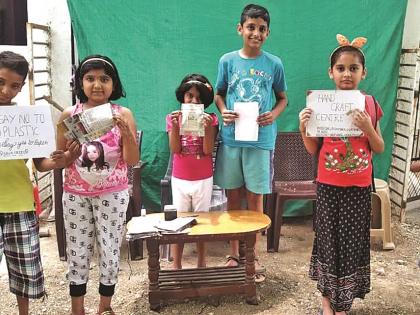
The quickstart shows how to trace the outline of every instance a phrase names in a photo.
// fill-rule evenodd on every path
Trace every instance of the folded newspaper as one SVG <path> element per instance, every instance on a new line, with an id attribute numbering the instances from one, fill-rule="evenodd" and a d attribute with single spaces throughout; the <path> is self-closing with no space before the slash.
<path id="1" fill-rule="evenodd" d="M 113 111 L 110 103 L 106 103 L 83 111 L 65 119 L 58 126 L 58 128 L 62 128 L 66 138 L 70 140 L 77 140 L 81 143 L 91 142 L 101 137 L 113 128 Z"/>
<path id="2" fill-rule="evenodd" d="M 179 217 L 173 220 L 169 221 L 163 221 L 160 217 L 156 216 L 141 216 L 139 217 L 134 217 L 128 222 L 127 227 L 126 239 L 131 240 L 150 237 L 155 236 L 161 234 L 179 234 L 188 233 L 189 231 L 187 228 L 197 223 L 195 217 Z"/>
<path id="3" fill-rule="evenodd" d="M 193 217 L 178 217 L 178 218 L 168 221 L 161 220 L 154 226 L 162 233 L 177 233 L 181 232 L 187 228 L 197 223 L 195 218 Z"/>
<path id="4" fill-rule="evenodd" d="M 160 221 L 160 217 L 146 216 L 141 216 L 137 217 L 133 217 L 127 224 L 127 228 L 126 239 L 129 240 L 148 237 L 153 236 L 159 234 L 159 230 L 154 226 Z"/>

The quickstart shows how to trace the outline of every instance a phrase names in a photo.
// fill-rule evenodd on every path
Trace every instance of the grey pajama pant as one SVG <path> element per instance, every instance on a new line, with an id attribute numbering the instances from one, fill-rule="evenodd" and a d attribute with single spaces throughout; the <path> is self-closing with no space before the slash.
<path id="1" fill-rule="evenodd" d="M 110 193 L 95 197 L 77 195 L 72 193 L 64 192 L 63 197 L 64 221 L 66 233 L 68 264 L 69 267 L 67 277 L 70 282 L 70 291 L 72 291 L 72 286 L 86 285 L 88 280 L 90 263 L 94 250 L 94 245 L 96 240 L 99 259 L 100 279 L 100 284 L 104 286 L 116 286 L 119 266 L 120 247 L 124 231 L 123 227 L 129 200 L 128 189 L 122 191 Z"/>

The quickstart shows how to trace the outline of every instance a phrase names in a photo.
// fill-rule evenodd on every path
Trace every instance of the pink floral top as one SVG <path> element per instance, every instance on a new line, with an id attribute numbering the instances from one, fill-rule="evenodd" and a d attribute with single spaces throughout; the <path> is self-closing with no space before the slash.
<path id="1" fill-rule="evenodd" d="M 173 165 L 172 176 L 180 179 L 193 181 L 198 180 L 206 179 L 213 176 L 213 167 L 212 154 L 205 155 L 203 151 L 203 141 L 204 137 L 186 136 L 181 136 L 181 152 L 173 154 Z M 166 131 L 169 132 L 172 128 L 172 123 L 170 113 L 166 117 Z M 218 120 L 216 115 L 211 113 L 212 120 L 211 126 L 218 126 Z"/>
<path id="2" fill-rule="evenodd" d="M 112 192 L 128 189 L 127 165 L 122 156 L 121 136 L 118 128 L 114 127 L 107 133 L 94 141 L 82 144 L 82 152 L 81 156 L 65 169 L 65 175 L 63 187 L 64 191 L 80 195 L 89 196 L 95 196 Z M 72 114 L 75 115 L 83 110 L 83 104 L 76 104 Z M 113 111 L 120 111 L 120 105 L 112 104 Z"/>

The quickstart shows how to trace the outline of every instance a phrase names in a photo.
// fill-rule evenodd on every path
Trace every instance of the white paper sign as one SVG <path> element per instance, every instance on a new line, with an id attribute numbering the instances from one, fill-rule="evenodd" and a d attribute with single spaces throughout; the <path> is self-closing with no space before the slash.
<path id="1" fill-rule="evenodd" d="M 49 105 L 34 105 L 32 106 L 0 106 L 0 160 L 21 159 L 44 157 L 48 157 L 52 152 L 56 150 L 55 134 Z"/>
<path id="2" fill-rule="evenodd" d="M 258 135 L 259 127 L 257 122 L 257 118 L 259 114 L 258 102 L 234 102 L 234 110 L 239 116 L 239 118 L 235 120 L 235 140 L 242 141 L 258 141 Z"/>
<path id="3" fill-rule="evenodd" d="M 352 111 L 358 109 L 363 112 L 365 108 L 365 96 L 358 90 L 313 90 L 307 95 L 306 102 L 306 106 L 312 109 L 311 117 L 306 128 L 308 137 L 341 137 L 360 136 L 362 133 L 360 129 L 353 125 L 352 120 Z"/>

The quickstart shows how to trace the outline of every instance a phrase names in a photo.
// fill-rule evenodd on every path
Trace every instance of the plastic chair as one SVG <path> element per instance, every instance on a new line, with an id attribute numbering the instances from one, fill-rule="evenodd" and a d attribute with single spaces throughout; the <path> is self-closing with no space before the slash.
<path id="1" fill-rule="evenodd" d="M 371 237 L 378 237 L 382 239 L 383 249 L 390 250 L 395 249 L 395 245 L 393 241 L 392 235 L 391 224 L 391 208 L 389 192 L 389 188 L 387 182 L 381 179 L 375 178 L 375 184 L 376 192 L 372 192 L 372 219 L 370 233 Z"/>
<path id="2" fill-rule="evenodd" d="M 283 209 L 285 201 L 293 199 L 298 200 L 313 200 L 315 212 L 316 188 L 315 182 L 317 165 L 316 156 L 312 156 L 306 150 L 300 132 L 280 132 L 277 136 L 273 162 L 274 170 L 274 177 L 272 190 L 272 194 L 267 196 L 267 202 L 266 211 L 272 222 L 267 234 L 267 252 L 278 252 L 280 235 L 282 223 Z"/>
<path id="3" fill-rule="evenodd" d="M 63 190 L 63 169 L 54 169 L 54 192 L 55 214 L 55 220 L 57 241 L 59 256 L 60 260 L 65 261 L 67 260 L 66 249 L 66 239 L 64 221 L 62 200 Z M 141 212 L 141 178 L 140 174 L 144 164 L 140 160 L 137 165 L 128 167 L 129 191 L 130 198 L 127 210 L 126 222 L 134 216 L 140 216 Z M 138 240 L 129 243 L 130 256 L 132 260 L 143 259 L 143 244 L 142 240 Z M 137 140 L 140 151 L 141 147 L 143 131 L 137 131 Z"/>
<path id="4" fill-rule="evenodd" d="M 129 166 L 127 172 L 129 183 L 129 192 L 130 198 L 127 210 L 126 217 L 126 223 L 133 217 L 140 216 L 141 214 L 142 203 L 141 198 L 141 172 L 146 163 L 139 160 L 138 164 L 134 166 Z M 129 241 L 129 251 L 131 260 L 139 260 L 143 259 L 143 240 L 139 239 L 140 240 Z M 140 152 L 141 152 L 142 136 L 143 132 L 139 130 L 137 132 L 137 141 Z"/>

